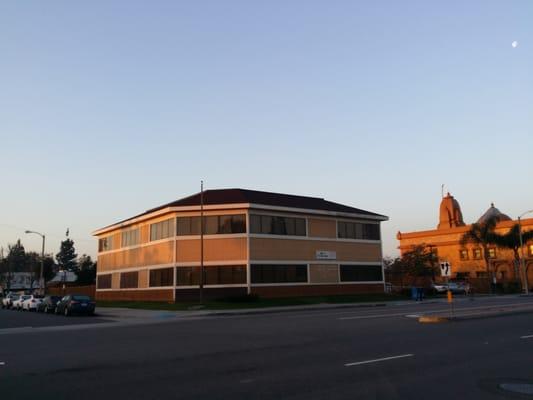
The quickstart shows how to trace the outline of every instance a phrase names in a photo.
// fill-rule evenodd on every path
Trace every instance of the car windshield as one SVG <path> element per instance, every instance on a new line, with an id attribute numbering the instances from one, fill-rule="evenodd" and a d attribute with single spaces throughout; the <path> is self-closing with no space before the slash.
<path id="1" fill-rule="evenodd" d="M 45 297 L 41 295 L 34 295 L 33 297 L 36 299 L 42 299 Z"/>
<path id="2" fill-rule="evenodd" d="M 74 296 L 72 296 L 73 301 L 74 300 L 81 301 L 89 301 L 91 300 L 90 297 L 86 296 L 76 295 Z"/>
<path id="3" fill-rule="evenodd" d="M 59 296 L 52 296 L 49 298 L 53 301 L 60 301 L 61 299 L 61 297 Z"/>
<path id="4" fill-rule="evenodd" d="M 22 301 L 23 300 L 26 300 L 30 298 L 32 296 L 28 295 L 23 295 L 25 296 L 21 296 Z"/>

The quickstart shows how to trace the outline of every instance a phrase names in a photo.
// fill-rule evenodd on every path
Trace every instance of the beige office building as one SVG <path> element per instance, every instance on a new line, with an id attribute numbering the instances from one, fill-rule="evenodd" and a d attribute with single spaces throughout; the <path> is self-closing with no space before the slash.
<path id="1" fill-rule="evenodd" d="M 211 298 L 255 294 L 264 297 L 304 296 L 384 292 L 380 223 L 389 219 L 382 215 L 318 198 L 240 189 L 207 190 L 203 194 L 204 229 L 201 241 L 201 193 L 147 211 L 141 214 L 98 230 L 94 234 L 98 239 L 97 299 L 174 301 L 198 299 L 202 258 L 204 267 L 204 294 Z"/>

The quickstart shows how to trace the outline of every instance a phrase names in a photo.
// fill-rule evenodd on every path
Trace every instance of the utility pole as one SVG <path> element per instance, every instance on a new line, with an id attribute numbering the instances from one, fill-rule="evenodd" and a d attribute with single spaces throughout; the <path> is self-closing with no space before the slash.
<path id="1" fill-rule="evenodd" d="M 522 280 L 524 288 L 524 292 L 527 296 L 529 293 L 529 286 L 527 274 L 527 269 L 525 268 L 524 257 L 523 239 L 522 235 L 521 218 L 527 214 L 532 213 L 533 213 L 533 210 L 528 210 L 520 215 L 518 218 L 519 234 L 519 240 L 521 252 L 520 263 L 521 276 L 523 277 Z"/>

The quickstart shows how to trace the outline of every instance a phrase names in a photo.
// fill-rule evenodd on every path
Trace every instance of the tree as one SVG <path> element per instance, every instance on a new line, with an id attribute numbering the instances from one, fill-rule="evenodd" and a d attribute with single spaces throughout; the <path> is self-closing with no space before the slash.
<path id="1" fill-rule="evenodd" d="M 96 281 L 96 263 L 92 260 L 90 256 L 83 254 L 78 260 L 78 267 L 77 284 L 82 285 L 93 285 Z"/>
<path id="2" fill-rule="evenodd" d="M 40 277 L 41 261 L 41 254 L 34 252 L 28 252 L 26 255 L 27 260 L 30 270 L 33 274 L 33 280 L 39 281 Z M 53 257 L 49 255 L 45 255 L 43 263 L 43 276 L 45 281 L 49 281 L 53 278 L 55 274 L 54 270 L 55 264 Z"/>
<path id="3" fill-rule="evenodd" d="M 61 242 L 60 251 L 56 254 L 56 258 L 58 265 L 60 269 L 70 271 L 77 272 L 78 267 L 76 259 L 77 259 L 77 255 L 74 246 L 74 242 L 68 238 Z"/>
<path id="4" fill-rule="evenodd" d="M 10 290 L 10 286 L 14 272 L 23 272 L 27 270 L 27 259 L 24 247 L 21 243 L 19 238 L 16 243 L 12 245 L 8 245 L 8 254 L 4 261 L 4 265 L 7 271 L 7 275 L 6 279 L 8 292 Z"/>
<path id="5" fill-rule="evenodd" d="M 413 247 L 411 250 L 404 252 L 400 258 L 390 259 L 384 260 L 385 268 L 386 272 L 395 280 L 400 282 L 400 286 L 404 286 L 405 278 L 409 282 L 416 278 L 425 277 L 434 277 L 437 270 L 437 257 L 430 247 L 425 244 L 421 244 Z"/>
<path id="6" fill-rule="evenodd" d="M 11 272 L 25 272 L 28 268 L 27 259 L 24 246 L 21 243 L 19 238 L 16 243 L 12 245 L 8 245 L 8 253 L 7 258 L 8 266 Z"/>
<path id="7" fill-rule="evenodd" d="M 501 248 L 509 249 L 513 251 L 515 262 L 515 269 L 519 271 L 520 261 L 521 257 L 519 252 L 521 243 L 520 236 L 520 224 L 514 224 L 508 232 L 504 234 L 499 234 L 494 231 L 493 238 L 494 244 Z M 529 241 L 533 240 L 533 230 L 529 230 L 531 231 L 522 232 L 522 241 L 524 244 Z M 525 282 L 522 283 L 525 285 Z"/>
<path id="8" fill-rule="evenodd" d="M 488 248 L 492 244 L 496 244 L 496 235 L 494 231 L 498 221 L 497 217 L 491 217 L 484 222 L 472 224 L 469 230 L 463 234 L 460 240 L 460 243 L 463 247 L 470 243 L 480 246 L 483 251 L 483 256 L 487 273 L 488 279 L 491 280 L 490 261 Z M 489 282 L 489 286 L 493 286 Z"/>
<path id="9" fill-rule="evenodd" d="M 404 266 L 406 272 L 411 276 L 420 277 L 429 276 L 434 277 L 436 271 L 437 257 L 430 247 L 424 244 L 421 244 L 413 247 L 410 251 L 405 252 L 400 259 Z"/>

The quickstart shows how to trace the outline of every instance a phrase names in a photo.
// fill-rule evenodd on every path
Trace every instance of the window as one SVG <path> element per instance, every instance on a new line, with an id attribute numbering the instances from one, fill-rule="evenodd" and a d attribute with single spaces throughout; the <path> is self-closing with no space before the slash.
<path id="1" fill-rule="evenodd" d="M 161 269 L 154 269 L 150 270 L 149 279 L 149 287 L 157 287 L 172 286 L 174 285 L 173 268 L 165 268 Z"/>
<path id="2" fill-rule="evenodd" d="M 136 272 L 129 272 L 121 273 L 120 276 L 120 288 L 137 288 L 138 286 L 138 271 L 134 271 Z"/>
<path id="3" fill-rule="evenodd" d="M 469 278 L 470 274 L 469 272 L 457 272 L 456 277 L 456 279 L 461 280 L 463 280 Z"/>
<path id="4" fill-rule="evenodd" d="M 112 236 L 107 236 L 109 237 L 101 238 L 99 240 L 99 252 L 101 252 L 108 251 L 112 249 L 113 243 Z"/>
<path id="5" fill-rule="evenodd" d="M 482 253 L 481 249 L 477 248 L 473 250 L 473 258 L 476 260 L 478 260 L 482 258 Z"/>
<path id="6" fill-rule="evenodd" d="M 122 232 L 121 239 L 121 247 L 127 247 L 137 245 L 139 242 L 139 230 L 140 229 L 136 228 L 134 229 L 126 230 Z"/>
<path id="7" fill-rule="evenodd" d="M 303 218 L 298 218 L 277 216 L 261 215 L 251 215 L 250 218 L 251 233 L 277 235 L 302 236 L 306 236 L 306 220 Z"/>
<path id="8" fill-rule="evenodd" d="M 200 235 L 200 217 L 181 217 L 177 219 L 177 236 L 190 235 Z"/>
<path id="9" fill-rule="evenodd" d="M 496 249 L 494 248 L 489 248 L 488 251 L 488 257 L 492 259 L 495 258 L 496 258 Z"/>
<path id="10" fill-rule="evenodd" d="M 383 281 L 382 269 L 381 265 L 340 265 L 340 278 L 341 282 L 355 282 L 378 281 Z"/>
<path id="11" fill-rule="evenodd" d="M 460 250 L 460 259 L 463 260 L 468 260 L 469 258 L 468 250 L 464 249 Z"/>
<path id="12" fill-rule="evenodd" d="M 97 281 L 97 285 L 98 289 L 110 289 L 112 286 L 112 275 L 110 274 L 106 274 L 104 275 L 98 275 Z"/>
<path id="13" fill-rule="evenodd" d="M 242 265 L 228 265 L 224 266 L 204 266 L 204 285 L 221 285 L 242 284 L 246 284 L 246 266 Z M 200 271 L 200 267 L 179 267 L 176 269 L 177 273 L 177 286 L 195 286 L 199 285 Z"/>
<path id="14" fill-rule="evenodd" d="M 161 240 L 170 237 L 174 235 L 174 218 L 165 220 L 157 223 L 150 224 L 150 241 Z"/>
<path id="15" fill-rule="evenodd" d="M 488 276 L 486 271 L 477 271 L 476 273 L 476 277 L 479 278 L 487 278 Z"/>
<path id="16" fill-rule="evenodd" d="M 375 224 L 354 222 L 338 221 L 337 225 L 338 233 L 338 238 L 354 239 L 365 240 L 380 240 L 380 229 L 379 224 Z"/>
<path id="17" fill-rule="evenodd" d="M 251 279 L 252 283 L 295 283 L 306 282 L 308 281 L 307 272 L 307 265 L 280 265 L 258 264 L 253 264 L 251 267 Z"/>
<path id="18" fill-rule="evenodd" d="M 237 215 L 207 216 L 204 216 L 204 234 L 208 235 L 219 234 L 229 234 L 246 233 L 246 218 L 244 214 Z M 177 236 L 192 235 L 200 235 L 200 219 L 199 215 L 194 217 L 177 217 Z"/>

